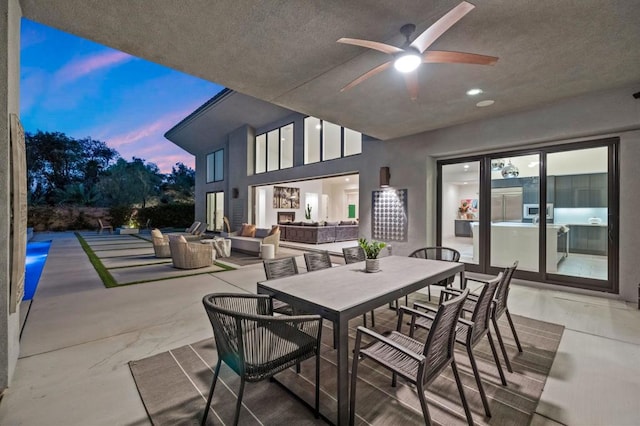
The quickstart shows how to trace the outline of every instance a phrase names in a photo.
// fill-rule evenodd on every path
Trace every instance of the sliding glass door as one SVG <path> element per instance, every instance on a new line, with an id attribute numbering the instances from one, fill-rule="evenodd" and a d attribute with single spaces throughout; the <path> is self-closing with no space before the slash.
<path id="1" fill-rule="evenodd" d="M 542 282 L 613 292 L 617 292 L 617 241 L 618 207 L 617 139 L 602 140 L 540 148 L 535 150 L 505 152 L 477 157 L 439 161 L 439 189 L 438 244 L 458 249 L 462 253 L 461 259 L 470 271 L 494 274 L 517 260 L 519 264 L 516 277 Z"/>

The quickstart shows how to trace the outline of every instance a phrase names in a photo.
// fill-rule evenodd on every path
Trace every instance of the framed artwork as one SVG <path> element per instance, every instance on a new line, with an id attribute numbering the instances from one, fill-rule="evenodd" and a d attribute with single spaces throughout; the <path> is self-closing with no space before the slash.
<path id="1" fill-rule="evenodd" d="M 373 191 L 372 196 L 372 238 L 376 240 L 391 241 L 408 241 L 408 189 L 402 189 L 396 190 L 386 189 Z"/>
<path id="2" fill-rule="evenodd" d="M 273 208 L 287 208 L 296 209 L 300 208 L 300 188 L 273 186 Z"/>

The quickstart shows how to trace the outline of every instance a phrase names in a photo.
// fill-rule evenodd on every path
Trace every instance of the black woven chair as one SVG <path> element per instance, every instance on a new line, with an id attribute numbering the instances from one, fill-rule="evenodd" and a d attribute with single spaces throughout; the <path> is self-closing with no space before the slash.
<path id="1" fill-rule="evenodd" d="M 234 421 L 234 425 L 238 424 L 245 382 L 258 382 L 269 378 L 278 373 L 311 357 L 316 357 L 315 415 L 319 418 L 319 366 L 321 341 L 322 321 L 320 315 L 288 316 L 273 317 L 272 299 L 267 295 L 231 294 L 208 294 L 203 299 L 203 304 L 212 325 L 218 357 L 208 398 L 201 424 L 205 425 L 222 362 L 238 374 L 241 379 L 237 400 Z"/>
<path id="2" fill-rule="evenodd" d="M 505 313 L 518 350 L 521 354 L 523 350 L 507 305 L 508 298 L 510 287 L 510 283 L 514 273 L 518 265 L 518 261 L 515 261 L 511 267 L 505 269 L 503 273 L 503 278 L 498 287 L 492 308 L 491 318 L 501 350 L 506 365 L 509 372 L 513 372 L 513 370 L 507 354 L 503 339 L 498 326 L 498 319 Z M 474 279 L 468 278 L 473 281 L 480 281 Z"/>
<path id="3" fill-rule="evenodd" d="M 267 259 L 263 260 L 263 264 L 267 280 L 285 277 L 298 274 L 298 269 L 295 257 L 286 257 L 288 258 L 274 259 Z M 293 315 L 294 313 L 292 307 L 288 304 L 273 298 L 273 310 L 274 312 L 286 315 Z"/>
<path id="4" fill-rule="evenodd" d="M 473 351 L 473 349 L 482 339 L 486 334 L 503 386 L 507 384 L 489 328 L 492 302 L 498 286 L 502 278 L 502 273 L 497 277 L 487 282 L 483 287 L 474 307 L 470 321 L 460 318 L 456 335 L 456 343 L 465 346 L 479 391 L 486 415 L 491 418 L 491 413 Z M 437 311 L 431 307 L 418 303 L 414 303 L 414 309 L 426 311 L 429 316 L 421 316 L 412 318 L 410 336 L 413 337 L 413 333 L 416 327 L 431 329 L 433 322 L 433 316 Z M 461 294 L 461 290 L 451 290 L 444 289 L 442 301 Z"/>
<path id="5" fill-rule="evenodd" d="M 455 336 L 458 319 L 469 290 L 465 289 L 461 295 L 441 304 L 433 319 L 432 325 L 425 342 L 421 342 L 401 333 L 404 314 L 411 315 L 413 323 L 416 317 L 426 316 L 425 313 L 404 306 L 399 309 L 397 331 L 392 331 L 389 335 L 384 336 L 363 327 L 357 327 L 356 339 L 351 377 L 350 412 L 350 424 L 354 425 L 355 413 L 357 374 L 358 365 L 362 360 L 369 359 L 392 371 L 392 386 L 396 386 L 396 381 L 398 374 L 411 383 L 415 384 L 426 424 L 430 426 L 431 420 L 424 393 L 427 386 L 440 375 L 445 368 L 451 365 L 468 424 L 473 425 L 473 419 L 466 400 L 454 357 Z M 363 334 L 374 341 L 362 348 L 362 340 Z"/>
<path id="6" fill-rule="evenodd" d="M 350 247 L 342 248 L 343 255 L 345 260 L 345 264 L 348 264 L 360 262 L 364 262 L 366 259 L 366 254 L 363 248 L 359 246 Z M 370 310 L 371 318 L 371 326 L 375 328 L 375 317 L 374 310 Z M 367 319 L 366 314 L 363 314 L 363 323 L 364 327 L 367 327 Z"/>
<path id="7" fill-rule="evenodd" d="M 456 250 L 451 248 L 435 246 L 437 247 L 427 247 L 418 249 L 411 253 L 409 257 L 421 258 L 423 259 L 438 260 L 454 262 L 458 262 L 460 258 L 460 253 Z M 452 276 L 432 285 L 439 285 L 437 286 L 450 287 L 456 276 Z M 431 301 L 430 284 L 428 287 L 428 300 Z"/>
<path id="8" fill-rule="evenodd" d="M 310 272 L 324 269 L 331 268 L 332 264 L 330 256 L 328 251 L 322 251 L 318 252 L 304 252 L 304 258 L 307 270 Z"/>

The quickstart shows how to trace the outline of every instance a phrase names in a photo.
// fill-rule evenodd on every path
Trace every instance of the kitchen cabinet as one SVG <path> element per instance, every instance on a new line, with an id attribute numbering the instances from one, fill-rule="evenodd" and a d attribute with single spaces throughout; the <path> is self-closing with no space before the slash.
<path id="1" fill-rule="evenodd" d="M 606 173 L 600 173 L 596 174 L 569 175 L 559 176 L 555 176 L 555 208 L 575 208 L 588 207 L 595 208 L 608 206 L 608 197 L 607 192 L 608 182 Z"/>
<path id="2" fill-rule="evenodd" d="M 608 249 L 608 230 L 607 226 L 591 225 L 574 225 L 568 225 L 571 231 L 569 234 L 569 252 L 572 253 L 598 255 L 606 256 Z"/>
<path id="3" fill-rule="evenodd" d="M 455 220 L 455 227 L 454 232 L 456 237 L 472 237 L 471 224 L 472 220 Z"/>

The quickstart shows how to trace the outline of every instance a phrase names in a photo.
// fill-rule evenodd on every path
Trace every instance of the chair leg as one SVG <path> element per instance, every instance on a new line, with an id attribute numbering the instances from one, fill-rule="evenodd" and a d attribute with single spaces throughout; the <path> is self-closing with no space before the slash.
<path id="1" fill-rule="evenodd" d="M 428 301 L 431 302 L 431 298 L 430 285 L 427 286 L 428 290 Z"/>
<path id="2" fill-rule="evenodd" d="M 214 374 L 207 402 L 201 423 L 202 426 L 206 425 L 206 420 L 209 412 L 212 398 L 219 373 L 221 365 L 221 359 L 218 359 L 214 372 Z"/>
<path id="3" fill-rule="evenodd" d="M 505 361 L 505 365 L 507 366 L 507 370 L 511 373 L 513 373 L 513 370 L 507 354 L 506 350 L 497 322 L 497 320 L 492 315 L 492 321 L 498 342 L 500 346 L 503 357 Z"/>
<path id="4" fill-rule="evenodd" d="M 473 372 L 476 382 L 481 398 L 482 403 L 487 417 L 491 417 L 491 413 L 484 389 L 481 379 L 473 353 L 471 346 L 466 346 L 467 352 Z"/>
<path id="5" fill-rule="evenodd" d="M 234 422 L 234 426 L 237 426 L 238 424 L 239 417 L 242 404 L 242 400 L 245 383 L 245 379 L 241 377 L 241 381 L 240 388 L 238 393 L 238 397 L 236 407 Z"/>
<path id="6" fill-rule="evenodd" d="M 454 375 L 459 393 L 460 395 L 468 425 L 474 425 L 473 419 L 466 399 L 464 392 L 463 386 L 461 382 L 456 364 L 455 359 L 452 359 L 451 365 Z"/>
<path id="7" fill-rule="evenodd" d="M 523 350 L 518 337 L 515 327 L 508 309 L 506 307 L 505 312 L 511 329 L 519 352 L 523 353 Z"/>
<path id="8" fill-rule="evenodd" d="M 425 423 L 427 426 L 431 425 L 431 420 L 430 415 L 426 401 L 424 385 L 420 379 L 417 383 L 417 391 L 421 406 Z"/>
<path id="9" fill-rule="evenodd" d="M 356 392 L 357 376 L 358 367 L 359 361 L 359 356 L 361 340 L 361 333 L 357 333 L 353 357 L 350 388 L 349 411 L 350 416 L 349 419 L 349 425 L 353 426 L 355 421 Z"/>
<path id="10" fill-rule="evenodd" d="M 316 374 L 315 381 L 316 379 L 315 400 L 315 410 L 314 414 L 316 418 L 319 418 L 319 409 L 320 387 L 320 347 L 318 347 L 316 351 Z"/>
<path id="11" fill-rule="evenodd" d="M 507 382 L 498 356 L 492 336 L 489 330 L 487 330 L 487 336 L 496 365 L 498 370 L 502 385 L 507 386 Z"/>

